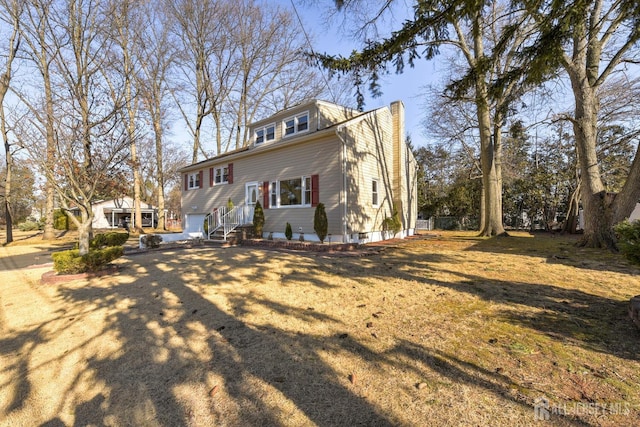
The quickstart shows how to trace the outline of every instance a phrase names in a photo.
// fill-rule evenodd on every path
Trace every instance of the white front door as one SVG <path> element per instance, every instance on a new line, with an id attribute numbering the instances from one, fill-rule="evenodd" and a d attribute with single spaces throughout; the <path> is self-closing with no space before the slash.
<path id="1" fill-rule="evenodd" d="M 261 187 L 260 183 L 256 182 L 246 183 L 246 205 L 253 207 L 259 199 L 261 191 Z"/>
<path id="2" fill-rule="evenodd" d="M 246 194 L 245 198 L 246 206 L 244 214 L 246 224 L 253 222 L 253 216 L 256 203 L 261 200 L 262 194 L 262 186 L 260 182 L 251 182 L 246 184 Z"/>

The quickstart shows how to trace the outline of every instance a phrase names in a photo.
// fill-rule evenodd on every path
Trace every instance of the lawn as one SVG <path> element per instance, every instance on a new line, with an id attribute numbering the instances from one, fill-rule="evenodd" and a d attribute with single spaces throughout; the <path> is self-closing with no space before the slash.
<path id="1" fill-rule="evenodd" d="M 620 255 L 576 247 L 573 237 L 517 233 L 508 238 L 479 239 L 470 233 L 442 233 L 390 244 L 377 253 L 332 255 L 236 247 L 224 249 L 205 246 L 135 254 L 117 260 L 118 270 L 111 275 L 44 285 L 38 280 L 50 266 L 0 273 L 0 424 L 13 426 L 130 425 L 255 426 L 430 425 L 543 425 L 536 418 L 549 419 L 548 425 L 573 426 L 640 425 L 640 333 L 627 316 L 627 300 L 640 292 L 640 268 L 629 265 Z M 0 248 L 1 257 L 26 246 Z"/>

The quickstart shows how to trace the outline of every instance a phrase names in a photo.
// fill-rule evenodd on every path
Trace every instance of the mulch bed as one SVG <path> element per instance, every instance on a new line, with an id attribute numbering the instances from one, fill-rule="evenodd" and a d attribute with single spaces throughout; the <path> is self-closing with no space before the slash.
<path id="1" fill-rule="evenodd" d="M 111 265 L 99 271 L 75 274 L 59 274 L 52 270 L 44 273 L 41 277 L 40 284 L 58 284 L 80 279 L 92 278 L 99 277 L 107 275 L 111 275 L 117 272 L 119 268 L 116 266 Z"/>

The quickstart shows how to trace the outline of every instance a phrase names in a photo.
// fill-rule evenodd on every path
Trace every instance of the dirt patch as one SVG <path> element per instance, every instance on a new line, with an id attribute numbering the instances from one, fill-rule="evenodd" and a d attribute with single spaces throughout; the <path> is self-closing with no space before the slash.
<path id="1" fill-rule="evenodd" d="M 54 271 L 47 271 L 41 275 L 40 284 L 47 285 L 64 283 L 77 280 L 98 278 L 104 276 L 117 274 L 119 267 L 110 265 L 98 271 L 73 274 L 59 274 Z"/>
<path id="2" fill-rule="evenodd" d="M 639 270 L 618 256 L 576 249 L 570 241 L 544 236 L 519 235 L 508 239 L 477 239 L 471 234 L 445 233 L 440 237 L 396 243 L 382 252 L 366 257 L 341 257 L 240 247 L 220 249 L 207 246 L 142 253 L 117 260 L 118 270 L 111 275 L 41 285 L 40 278 L 47 268 L 0 272 L 0 418 L 5 425 L 292 425 L 536 425 L 536 417 L 548 417 L 554 425 L 639 425 L 639 334 L 627 316 L 627 301 L 640 287 Z"/>

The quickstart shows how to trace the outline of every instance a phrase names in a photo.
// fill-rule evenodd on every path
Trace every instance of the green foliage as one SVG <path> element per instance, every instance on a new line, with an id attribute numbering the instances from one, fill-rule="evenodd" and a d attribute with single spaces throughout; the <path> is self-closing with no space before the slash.
<path id="1" fill-rule="evenodd" d="M 227 203 L 227 208 L 229 211 L 233 209 L 234 207 L 234 205 L 231 198 L 229 196 Z"/>
<path id="2" fill-rule="evenodd" d="M 129 237 L 129 233 L 113 232 L 107 232 L 109 233 L 98 234 L 91 240 L 90 244 L 90 248 L 100 248 L 105 247 L 120 246 L 124 245 L 127 241 Z"/>
<path id="3" fill-rule="evenodd" d="M 286 223 L 285 232 L 285 238 L 286 236 L 287 240 L 291 240 L 292 238 L 293 233 L 292 232 L 292 228 L 289 222 Z"/>
<path id="4" fill-rule="evenodd" d="M 640 264 L 640 220 L 636 220 L 632 222 L 625 220 L 614 227 L 618 240 L 618 244 L 621 251 L 625 256 L 628 259 L 633 263 Z"/>
<path id="5" fill-rule="evenodd" d="M 21 231 L 36 231 L 41 229 L 42 228 L 42 224 L 38 222 L 31 219 L 28 219 L 18 225 L 18 229 Z"/>
<path id="6" fill-rule="evenodd" d="M 328 219 L 326 214 L 325 207 L 323 203 L 318 203 L 315 210 L 314 217 L 314 230 L 322 243 L 323 243 L 327 235 L 328 229 Z"/>
<path id="7" fill-rule="evenodd" d="M 254 210 L 253 222 L 254 230 L 255 235 L 259 238 L 263 237 L 262 236 L 265 218 L 264 217 L 264 211 L 259 201 L 257 201 Z"/>
<path id="8" fill-rule="evenodd" d="M 56 209 L 54 212 L 54 229 L 59 230 L 69 230 L 69 219 L 67 215 L 63 209 Z"/>
<path id="9" fill-rule="evenodd" d="M 86 254 L 80 257 L 78 249 L 56 252 L 52 254 L 54 269 L 58 274 L 74 274 L 98 271 L 112 261 L 122 256 L 123 252 L 122 246 L 113 246 L 102 249 L 93 250 Z"/>
<path id="10" fill-rule="evenodd" d="M 391 217 L 387 217 L 383 220 L 382 225 L 384 231 L 391 231 L 394 235 L 402 230 L 402 223 L 400 217 L 399 210 L 398 212 L 397 207 L 394 203 L 393 208 L 393 212 Z"/>

